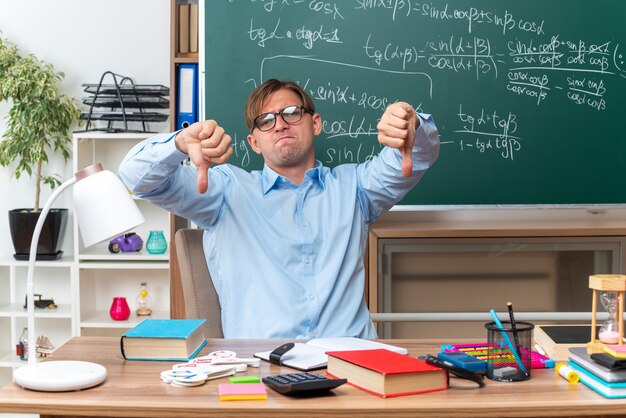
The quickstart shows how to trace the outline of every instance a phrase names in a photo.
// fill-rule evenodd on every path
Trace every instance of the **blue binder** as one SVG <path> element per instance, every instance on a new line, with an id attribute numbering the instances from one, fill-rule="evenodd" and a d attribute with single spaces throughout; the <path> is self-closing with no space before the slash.
<path id="1" fill-rule="evenodd" d="M 182 129 L 198 121 L 198 64 L 179 64 L 177 68 L 177 101 L 176 124 L 176 129 Z"/>

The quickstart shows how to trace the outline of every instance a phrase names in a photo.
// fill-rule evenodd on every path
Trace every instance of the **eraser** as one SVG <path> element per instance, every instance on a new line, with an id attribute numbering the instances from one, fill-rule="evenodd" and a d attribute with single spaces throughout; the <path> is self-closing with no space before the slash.
<path id="1" fill-rule="evenodd" d="M 493 371 L 493 373 L 494 377 L 499 378 L 503 378 L 513 376 L 517 374 L 519 372 L 516 368 L 509 366 L 505 366 L 507 367 L 498 368 Z"/>

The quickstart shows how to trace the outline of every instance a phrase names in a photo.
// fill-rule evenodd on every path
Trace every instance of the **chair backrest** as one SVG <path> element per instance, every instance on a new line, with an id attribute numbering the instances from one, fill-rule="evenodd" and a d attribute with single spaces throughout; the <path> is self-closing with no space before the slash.
<path id="1" fill-rule="evenodd" d="M 181 278 L 187 318 L 207 319 L 206 338 L 223 338 L 223 334 L 221 322 L 221 307 L 206 262 L 203 246 L 203 229 L 179 229 L 175 235 L 175 243 Z"/>

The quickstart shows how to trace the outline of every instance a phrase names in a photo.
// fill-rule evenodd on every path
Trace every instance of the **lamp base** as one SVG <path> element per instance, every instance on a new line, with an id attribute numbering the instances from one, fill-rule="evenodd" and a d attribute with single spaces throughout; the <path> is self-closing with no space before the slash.
<path id="1" fill-rule="evenodd" d="M 106 369 L 102 366 L 95 363 L 79 361 L 46 361 L 31 365 L 22 366 L 13 372 L 13 382 L 24 388 L 33 390 L 50 392 L 71 391 L 89 388 L 97 385 L 105 380 L 107 375 Z"/>

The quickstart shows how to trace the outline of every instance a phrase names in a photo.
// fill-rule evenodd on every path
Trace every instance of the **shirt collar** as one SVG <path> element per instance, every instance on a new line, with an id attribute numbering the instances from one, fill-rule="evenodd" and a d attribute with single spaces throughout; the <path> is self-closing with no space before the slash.
<path id="1" fill-rule="evenodd" d="M 265 164 L 264 165 L 262 173 L 262 178 L 263 194 L 267 194 L 271 189 L 276 187 L 278 183 L 285 182 L 291 182 L 277 173 L 275 171 Z M 325 187 L 322 176 L 323 167 L 320 161 L 316 160 L 315 167 L 310 169 L 305 173 L 305 177 L 309 177 L 313 182 L 317 181 L 323 189 Z"/>

